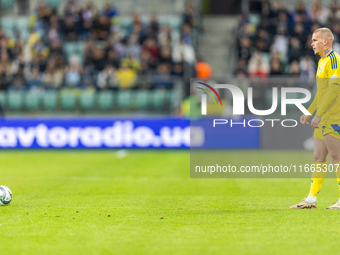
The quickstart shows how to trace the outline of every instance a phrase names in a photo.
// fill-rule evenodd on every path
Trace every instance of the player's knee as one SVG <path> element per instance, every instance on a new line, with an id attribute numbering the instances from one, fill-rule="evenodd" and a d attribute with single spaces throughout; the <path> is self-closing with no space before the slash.
<path id="1" fill-rule="evenodd" d="M 332 157 L 331 155 L 331 159 L 333 164 L 339 163 L 340 161 L 340 157 L 338 156 L 336 156 Z"/>
<path id="2" fill-rule="evenodd" d="M 319 154 L 314 154 L 313 157 L 313 162 L 325 162 L 326 160 L 326 156 Z"/>

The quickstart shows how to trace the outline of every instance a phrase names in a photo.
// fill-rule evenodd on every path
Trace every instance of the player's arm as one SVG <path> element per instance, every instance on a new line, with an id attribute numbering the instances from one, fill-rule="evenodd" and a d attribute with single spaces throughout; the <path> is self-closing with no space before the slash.
<path id="1" fill-rule="evenodd" d="M 311 104 L 308 109 L 308 112 L 312 114 L 310 115 L 306 115 L 310 117 L 317 109 L 317 102 L 318 92 L 316 92 L 313 102 Z M 319 66 L 320 61 L 319 59 L 318 66 Z"/>
<path id="2" fill-rule="evenodd" d="M 308 119 L 309 121 L 309 119 L 317 109 L 317 103 L 318 93 L 316 93 L 314 99 L 308 109 L 307 108 L 308 112 L 312 115 L 303 115 L 300 117 L 300 121 L 304 126 L 306 123 L 309 124 Z M 319 59 L 318 66 L 319 66 L 320 61 Z"/>
<path id="3" fill-rule="evenodd" d="M 311 115 L 302 115 L 300 118 L 300 124 L 301 122 L 304 126 L 307 122 L 308 125 L 309 123 L 308 121 L 311 116 L 316 110 L 317 108 L 317 92 L 316 94 L 313 101 L 307 110 L 308 110 L 308 111 Z"/>

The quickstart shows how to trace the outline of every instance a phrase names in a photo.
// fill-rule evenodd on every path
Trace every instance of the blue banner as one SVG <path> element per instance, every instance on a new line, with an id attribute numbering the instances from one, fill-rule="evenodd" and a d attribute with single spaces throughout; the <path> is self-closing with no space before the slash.
<path id="1" fill-rule="evenodd" d="M 182 118 L 153 118 L 151 119 L 137 118 L 55 118 L 5 118 L 0 120 L 0 148 L 65 148 L 69 149 L 96 148 L 190 148 L 190 125 L 189 120 Z"/>
<path id="2" fill-rule="evenodd" d="M 191 122 L 191 148 L 210 149 L 256 149 L 260 148 L 260 126 L 257 120 L 252 119 L 248 117 L 243 118 L 235 119 L 230 118 L 226 119 L 203 118 Z M 202 139 L 200 134 L 204 134 L 204 140 Z"/>
<path id="3" fill-rule="evenodd" d="M 0 148 L 55 148 L 76 149 L 115 148 L 113 149 L 136 148 L 151 148 L 155 149 L 162 148 L 190 148 L 190 141 L 193 148 L 259 148 L 259 128 L 247 127 L 239 124 L 232 127 L 220 124 L 215 127 L 212 126 L 212 120 L 203 119 L 199 121 L 193 121 L 190 128 L 190 120 L 183 118 L 81 118 L 67 118 L 6 118 L 0 119 Z"/>

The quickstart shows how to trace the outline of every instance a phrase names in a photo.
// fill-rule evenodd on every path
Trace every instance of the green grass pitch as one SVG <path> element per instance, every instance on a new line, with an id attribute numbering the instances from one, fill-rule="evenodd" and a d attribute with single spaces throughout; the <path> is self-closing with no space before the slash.
<path id="1" fill-rule="evenodd" d="M 323 254 L 332 253 L 338 249 L 339 237 L 340 211 L 323 209 L 338 200 L 338 188 L 335 179 L 326 179 L 319 196 L 318 206 L 317 210 L 290 210 L 289 206 L 298 202 L 308 194 L 310 179 L 190 179 L 189 166 L 189 151 L 148 150 L 142 151 L 137 150 L 129 151 L 127 156 L 123 158 L 116 157 L 115 151 L 94 151 L 1 151 L 0 156 L 0 183 L 9 187 L 13 193 L 13 202 L 8 206 L 0 207 L 0 224 L 1 254 L 59 254 L 195 254 Z M 296 161 L 307 161 L 312 159 L 312 152 L 229 151 L 225 156 L 236 162 L 244 162 L 245 158 L 277 158 Z"/>

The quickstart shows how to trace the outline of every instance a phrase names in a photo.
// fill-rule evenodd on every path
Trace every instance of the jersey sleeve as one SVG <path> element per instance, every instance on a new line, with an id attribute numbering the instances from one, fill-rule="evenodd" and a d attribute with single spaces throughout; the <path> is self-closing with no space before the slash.
<path id="1" fill-rule="evenodd" d="M 329 62 L 326 68 L 328 68 L 328 73 L 327 77 L 328 81 L 328 85 L 329 87 L 324 99 L 321 104 L 316 114 L 320 117 L 322 117 L 335 101 L 339 95 L 340 91 L 340 66 L 338 69 L 337 67 L 337 63 L 333 62 Z"/>
<path id="2" fill-rule="evenodd" d="M 338 69 L 338 63 L 337 59 L 331 62 L 328 62 L 326 66 L 327 70 L 327 78 L 329 78 L 328 83 L 329 84 L 334 83 L 338 83 L 339 85 L 340 71 L 340 65 Z"/>

